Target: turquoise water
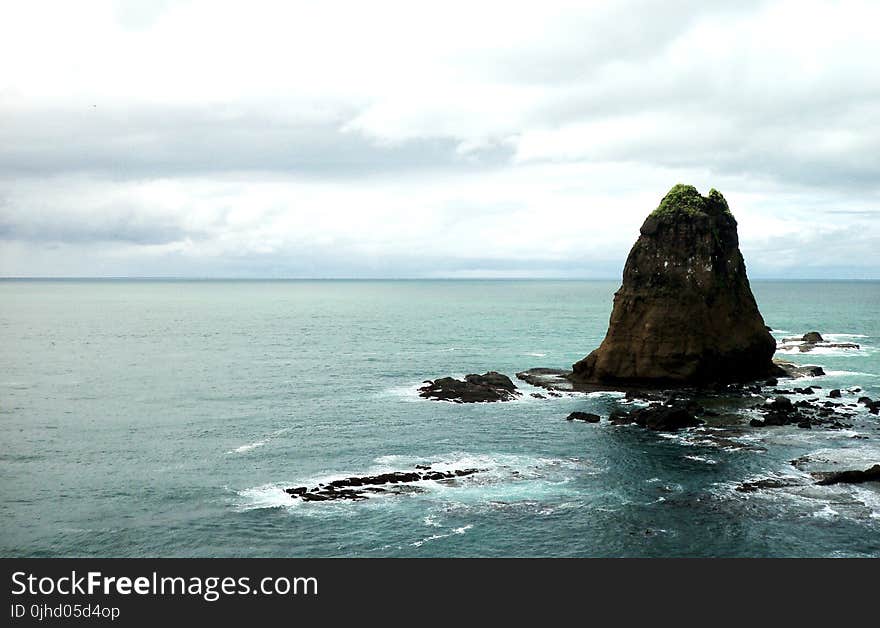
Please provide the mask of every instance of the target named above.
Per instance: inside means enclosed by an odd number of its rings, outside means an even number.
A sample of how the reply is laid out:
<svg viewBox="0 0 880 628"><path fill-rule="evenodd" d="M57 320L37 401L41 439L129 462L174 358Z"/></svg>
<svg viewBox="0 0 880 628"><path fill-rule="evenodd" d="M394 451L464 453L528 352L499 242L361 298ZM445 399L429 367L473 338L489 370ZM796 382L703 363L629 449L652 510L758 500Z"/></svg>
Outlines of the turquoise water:
<svg viewBox="0 0 880 628"><path fill-rule="evenodd" d="M0 430L0 555L13 556L880 556L880 487L876 485L817 487L809 485L744 494L733 489L742 480L776 475L806 477L788 461L808 453L833 468L856 468L880 460L880 420L861 410L851 430L834 431L738 426L699 429L671 437L628 427L571 423L563 418L574 409L606 414L619 401L614 393L471 406L421 400L414 391L424 378L497 370L510 374L535 366L567 367L595 347L604 335L616 282L542 281L4 281L0 282ZM813 330L861 344L861 349L794 355L791 360L822 365L830 375L812 381L827 389L860 386L865 392L843 395L880 397L880 283L752 283L764 319L781 336ZM293 503L280 489L347 475L411 468L418 463L487 469L450 487L428 482L419 492L352 503Z"/></svg>

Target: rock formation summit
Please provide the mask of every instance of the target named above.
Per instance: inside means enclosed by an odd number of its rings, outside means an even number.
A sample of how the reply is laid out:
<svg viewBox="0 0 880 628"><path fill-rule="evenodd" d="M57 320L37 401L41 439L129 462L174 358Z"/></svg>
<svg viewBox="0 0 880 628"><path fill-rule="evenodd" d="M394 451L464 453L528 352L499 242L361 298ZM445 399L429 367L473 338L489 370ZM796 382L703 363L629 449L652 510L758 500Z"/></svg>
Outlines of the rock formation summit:
<svg viewBox="0 0 880 628"><path fill-rule="evenodd" d="M759 311L750 287L738 242L737 224L723 196L713 188L705 198L692 186L679 184L673 187L642 225L639 238L631 249L624 269L622 286L616 293L606 337L598 348L573 366L571 377L575 382L602 384L695 385L752 380L777 374L778 369L771 360L777 346Z"/></svg>

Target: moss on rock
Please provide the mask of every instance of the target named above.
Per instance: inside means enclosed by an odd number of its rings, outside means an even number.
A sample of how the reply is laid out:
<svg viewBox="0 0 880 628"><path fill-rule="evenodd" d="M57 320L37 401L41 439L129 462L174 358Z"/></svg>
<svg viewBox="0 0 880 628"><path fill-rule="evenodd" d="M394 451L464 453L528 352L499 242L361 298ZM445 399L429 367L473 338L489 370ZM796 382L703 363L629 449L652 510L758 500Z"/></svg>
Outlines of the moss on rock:
<svg viewBox="0 0 880 628"><path fill-rule="evenodd" d="M694 186L683 184L675 184L664 197L657 208L651 213L651 217L671 216L677 214L696 216L701 214L724 213L731 214L726 200L720 192L713 188L706 197L702 196Z"/></svg>

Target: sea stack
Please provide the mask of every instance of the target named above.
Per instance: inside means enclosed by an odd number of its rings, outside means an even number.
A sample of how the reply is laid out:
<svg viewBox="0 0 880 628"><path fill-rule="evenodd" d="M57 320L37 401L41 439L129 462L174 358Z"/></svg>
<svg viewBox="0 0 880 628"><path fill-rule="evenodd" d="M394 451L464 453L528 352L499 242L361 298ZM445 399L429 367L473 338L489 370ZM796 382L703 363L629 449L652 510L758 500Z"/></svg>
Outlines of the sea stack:
<svg viewBox="0 0 880 628"><path fill-rule="evenodd" d="M642 225L639 237L630 252L625 265L622 285L615 295L608 331L600 347L573 366L572 379L577 382L648 385L697 385L752 380L769 376L779 371L771 361L777 345L764 323L751 290L738 242L737 224L722 194L713 189L704 198L693 186L680 184L673 187Z"/></svg>

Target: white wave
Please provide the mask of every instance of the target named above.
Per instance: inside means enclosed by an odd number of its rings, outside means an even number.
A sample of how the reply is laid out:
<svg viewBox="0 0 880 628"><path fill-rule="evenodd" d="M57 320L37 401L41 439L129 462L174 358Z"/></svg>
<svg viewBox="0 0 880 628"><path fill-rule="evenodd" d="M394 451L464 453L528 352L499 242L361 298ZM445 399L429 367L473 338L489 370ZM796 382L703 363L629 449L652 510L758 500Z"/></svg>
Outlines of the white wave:
<svg viewBox="0 0 880 628"><path fill-rule="evenodd" d="M419 396L419 388L425 385L423 380L418 382L402 385L389 388L379 393L380 396L393 396L398 397L403 400L411 402L416 401L425 401L422 397Z"/></svg>
<svg viewBox="0 0 880 628"><path fill-rule="evenodd" d="M850 339L855 338L869 338L870 336L864 334L830 333L825 333L827 334L822 334L823 338L828 341L835 342L838 340Z"/></svg>
<svg viewBox="0 0 880 628"><path fill-rule="evenodd" d="M18 390L26 390L32 387L31 383L15 381L7 381L5 382L0 382L0 386L6 387Z"/></svg>
<svg viewBox="0 0 880 628"><path fill-rule="evenodd" d="M237 510L242 511L271 508L293 508L301 504L300 500L295 500L285 493L282 486L275 484L267 484L260 486L241 490L236 492L241 501L237 506Z"/></svg>
<svg viewBox="0 0 880 628"><path fill-rule="evenodd" d="M803 466L808 470L824 470L829 471L860 468L865 469L880 462L880 452L875 445L867 441L857 441L854 443L850 442L845 447L828 447L810 451L805 457L810 461Z"/></svg>
<svg viewBox="0 0 880 628"><path fill-rule="evenodd" d="M876 488L872 488L866 485L853 485L852 489L855 498L867 507L871 511L869 516L873 519L880 519L880 492Z"/></svg>
<svg viewBox="0 0 880 628"><path fill-rule="evenodd" d="M546 357L547 353L532 352L528 352L523 354L523 355L535 357Z"/></svg>
<svg viewBox="0 0 880 628"><path fill-rule="evenodd" d="M583 466L584 462L577 458L556 458L511 454L474 454L466 452L452 452L427 458L407 455L384 455L374 459L375 467L368 472L372 474L412 468L418 465L430 465L431 470L445 472L461 469L477 468L484 470L479 474L482 478L505 479L525 479L539 477L551 471L572 471ZM466 476L466 478L475 478L478 476Z"/></svg>
<svg viewBox="0 0 880 628"><path fill-rule="evenodd" d="M880 377L878 374L861 371L837 370L825 370L825 374L818 376L803 376L791 381L791 385L782 386L782 382L780 382L780 387L805 387L814 383L825 388L816 389L813 396L820 395L824 395L823 390L836 387L828 382L829 378L875 378ZM836 386L839 387L851 387L861 382L851 380Z"/></svg>
<svg viewBox="0 0 880 628"><path fill-rule="evenodd" d="M597 392L592 392L585 395L589 398L621 398L625 397L625 393L618 391L595 391Z"/></svg>
<svg viewBox="0 0 880 628"><path fill-rule="evenodd" d="M261 441L256 441L256 442L240 446L231 450L227 451L226 454L243 453L261 447L265 445L267 441L263 440Z"/></svg>
<svg viewBox="0 0 880 628"><path fill-rule="evenodd" d="M661 438L669 440L684 441L686 440L686 433L670 432L658 432L656 435Z"/></svg>
<svg viewBox="0 0 880 628"><path fill-rule="evenodd" d="M858 349L854 348L824 347L818 346L807 352L801 352L797 345L778 348L776 353L787 355L799 355L812 356L816 355L829 356L846 356L853 357L858 356L863 357L873 352L873 348L862 346Z"/></svg>
<svg viewBox="0 0 880 628"><path fill-rule="evenodd" d="M235 448L225 452L227 454L245 453L254 449L265 446L269 442L281 435L289 431L290 428L283 428L270 433L261 439Z"/></svg>
<svg viewBox="0 0 880 628"><path fill-rule="evenodd" d="M826 519L835 519L839 517L840 513L832 508L826 504L820 510L813 513L813 517L821 518Z"/></svg>
<svg viewBox="0 0 880 628"><path fill-rule="evenodd" d="M701 456L695 455L685 455L684 458L696 461L703 462L707 464L717 464L717 461L713 459Z"/></svg>
<svg viewBox="0 0 880 628"><path fill-rule="evenodd" d="M489 502L510 503L537 499L567 490L566 485L578 474L598 472L585 461L575 458L554 458L508 454L472 454L465 452L453 452L428 458L404 455L386 455L377 457L368 470L341 472L283 483L274 483L246 489L236 492L241 501L239 508L246 510L303 504L301 500L292 499L284 491L284 487L301 486L313 487L349 477L413 469L417 465L430 465L432 471L446 472L463 469L480 469L480 473L446 480L421 480L406 484L423 490L418 494L451 502L484 504ZM382 500L395 494L388 493L375 495L360 504ZM335 505L342 502L328 502ZM319 506L327 505L318 501Z"/></svg>
<svg viewBox="0 0 880 628"><path fill-rule="evenodd" d="M471 523L467 525L453 529L449 533L443 534L435 534L410 544L412 547L420 547L426 543L432 541L450 537L456 535L462 535L474 527Z"/></svg>

